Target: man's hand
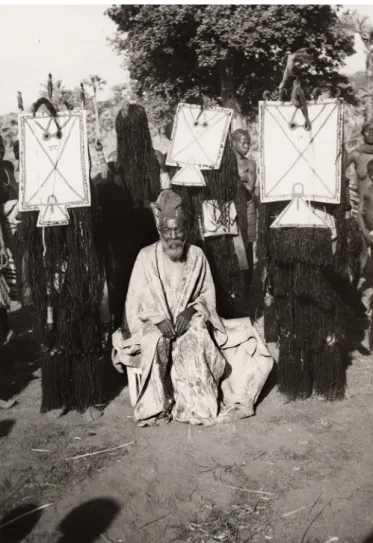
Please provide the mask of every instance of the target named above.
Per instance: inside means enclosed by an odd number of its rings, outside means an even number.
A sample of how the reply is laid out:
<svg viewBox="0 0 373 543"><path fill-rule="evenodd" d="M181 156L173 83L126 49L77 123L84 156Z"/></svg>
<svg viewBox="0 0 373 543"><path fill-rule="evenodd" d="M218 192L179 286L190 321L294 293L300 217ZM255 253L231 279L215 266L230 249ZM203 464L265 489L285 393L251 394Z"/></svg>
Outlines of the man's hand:
<svg viewBox="0 0 373 543"><path fill-rule="evenodd" d="M173 326L170 320L169 319L165 319L156 325L159 329L163 335L165 337L169 339L174 339L176 334Z"/></svg>
<svg viewBox="0 0 373 543"><path fill-rule="evenodd" d="M363 231L363 235L365 239L369 246L373 246L373 236L368 229L366 229Z"/></svg>
<svg viewBox="0 0 373 543"><path fill-rule="evenodd" d="M189 325L190 321L192 317L196 312L197 311L193 307L189 307L179 314L176 320L176 333L177 337L183 335L186 331Z"/></svg>
<svg viewBox="0 0 373 543"><path fill-rule="evenodd" d="M0 269L6 267L8 264L9 260L5 246L0 246Z"/></svg>

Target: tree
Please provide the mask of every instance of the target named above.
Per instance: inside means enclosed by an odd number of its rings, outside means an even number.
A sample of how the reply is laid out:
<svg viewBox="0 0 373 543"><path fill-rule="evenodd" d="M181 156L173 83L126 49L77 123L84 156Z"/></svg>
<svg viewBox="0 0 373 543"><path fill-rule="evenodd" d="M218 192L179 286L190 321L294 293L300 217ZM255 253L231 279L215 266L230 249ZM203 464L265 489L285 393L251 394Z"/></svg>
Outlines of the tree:
<svg viewBox="0 0 373 543"><path fill-rule="evenodd" d="M346 27L353 33L359 34L365 47L366 64L365 69L365 82L364 86L360 88L360 98L365 104L365 117L371 119L373 116L373 26L368 16L363 16L356 10L344 14L343 20Z"/></svg>
<svg viewBox="0 0 373 543"><path fill-rule="evenodd" d="M162 113L165 118L168 107L174 108L179 100L197 100L205 96L221 104L231 106L239 113L255 115L258 101L266 89L273 90L280 84L288 55L301 48L308 48L314 52L315 60L311 83L315 86L325 82L334 87L342 83L349 90L347 78L338 74L338 70L346 56L354 53L353 38L340 19L336 8L329 5L116 5L109 8L106 13L118 26L118 33L111 43L126 56L131 77L136 81L139 97L146 93L164 104Z"/></svg>
<svg viewBox="0 0 373 543"><path fill-rule="evenodd" d="M78 103L79 97L79 89L75 89L73 90L66 88L61 79L53 82L53 89L52 100L58 108L58 109L63 110L66 108L66 104L73 108ZM42 89L39 95L47 98L49 97L48 86L48 82L41 84Z"/></svg>
<svg viewBox="0 0 373 543"><path fill-rule="evenodd" d="M127 90L128 90L128 86L127 83L117 84L110 88L113 91L115 104L119 105L122 103L124 95L125 95Z"/></svg>
<svg viewBox="0 0 373 543"><path fill-rule="evenodd" d="M97 75L90 75L89 78L83 81L83 85L88 86L92 89L93 93L93 104L95 113L96 121L96 139L101 141L101 134L99 120L97 93L98 91L103 89L107 82Z"/></svg>

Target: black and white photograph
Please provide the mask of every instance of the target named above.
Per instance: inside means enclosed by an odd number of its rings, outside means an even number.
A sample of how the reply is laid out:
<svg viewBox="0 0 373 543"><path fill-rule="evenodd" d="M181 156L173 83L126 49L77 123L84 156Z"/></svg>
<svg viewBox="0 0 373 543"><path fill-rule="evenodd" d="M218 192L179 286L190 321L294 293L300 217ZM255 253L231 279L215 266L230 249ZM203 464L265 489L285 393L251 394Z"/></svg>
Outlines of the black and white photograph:
<svg viewBox="0 0 373 543"><path fill-rule="evenodd" d="M0 3L0 45L3 53L0 99L0 543L373 543L373 4L201 3L56 3L46 0L40 4Z"/></svg>

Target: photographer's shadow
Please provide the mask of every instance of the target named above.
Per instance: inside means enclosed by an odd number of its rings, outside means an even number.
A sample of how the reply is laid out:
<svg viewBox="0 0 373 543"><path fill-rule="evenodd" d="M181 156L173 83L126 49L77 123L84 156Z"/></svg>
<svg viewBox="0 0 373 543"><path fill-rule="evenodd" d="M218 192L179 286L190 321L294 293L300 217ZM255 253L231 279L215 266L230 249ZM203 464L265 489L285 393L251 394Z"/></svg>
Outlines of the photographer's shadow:
<svg viewBox="0 0 373 543"><path fill-rule="evenodd" d="M112 499L104 498L98 498L89 501L75 508L63 519L58 528L60 533L57 543L93 543L100 538L100 536L106 532L115 518L119 514L120 508L118 503Z"/></svg>

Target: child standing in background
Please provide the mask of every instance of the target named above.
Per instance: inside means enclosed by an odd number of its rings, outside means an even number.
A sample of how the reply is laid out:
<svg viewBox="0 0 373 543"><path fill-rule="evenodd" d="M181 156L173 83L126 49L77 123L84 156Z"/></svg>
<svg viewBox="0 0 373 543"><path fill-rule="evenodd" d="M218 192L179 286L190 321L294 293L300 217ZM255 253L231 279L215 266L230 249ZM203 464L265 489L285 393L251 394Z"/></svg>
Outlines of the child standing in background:
<svg viewBox="0 0 373 543"><path fill-rule="evenodd" d="M241 182L245 188L246 200L246 208L247 226L245 239L246 243L246 251L249 268L248 270L241 270L242 284L244 295L247 299L250 286L252 280L254 263L253 245L256 241L257 233L257 221L255 195L257 173L257 169L255 161L246 157L250 149L251 141L249 133L245 130L241 129L236 129L232 135L232 146L236 156L239 176Z"/></svg>

